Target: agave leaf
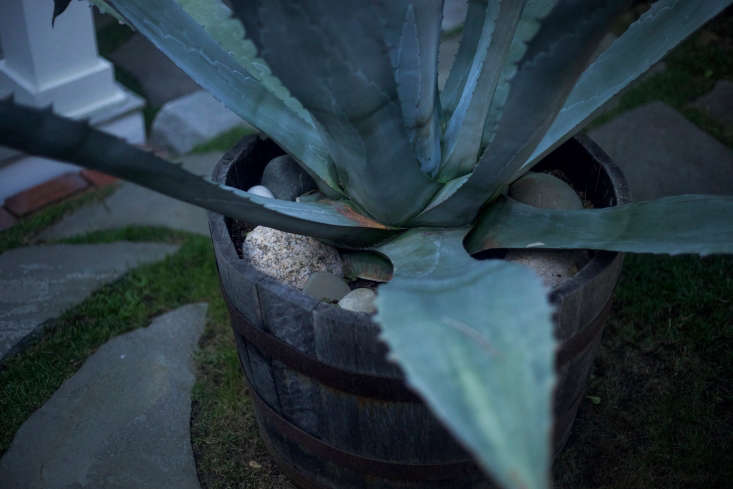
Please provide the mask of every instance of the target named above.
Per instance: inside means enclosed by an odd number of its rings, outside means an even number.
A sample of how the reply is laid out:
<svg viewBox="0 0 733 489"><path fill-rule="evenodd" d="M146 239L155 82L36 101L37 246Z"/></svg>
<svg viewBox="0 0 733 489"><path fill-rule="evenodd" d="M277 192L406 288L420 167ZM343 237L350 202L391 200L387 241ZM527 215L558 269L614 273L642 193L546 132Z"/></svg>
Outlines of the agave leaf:
<svg viewBox="0 0 733 489"><path fill-rule="evenodd" d="M252 41L247 39L242 25L237 19L232 17L231 10L220 0L176 0L186 12L204 28L220 46L232 56L249 73L264 85L267 89L287 106L305 120L311 122L311 116L298 100L292 97L287 89L271 72L265 61L257 56L257 49Z"/></svg>
<svg viewBox="0 0 733 489"><path fill-rule="evenodd" d="M376 320L382 328L381 338L387 342L391 356L404 370L408 384L425 400L434 413L503 488L548 489L550 472L554 347L552 313L545 289L532 271L522 266L498 260L476 261L463 248L462 239L467 229L436 230L415 229L376 249L388 255L394 265L394 278L378 290Z"/></svg>
<svg viewBox="0 0 733 489"><path fill-rule="evenodd" d="M108 0L89 0L90 3L96 6L99 12L103 14L110 15L116 19L120 24L127 24L130 28L134 30L134 27L129 25L126 21L123 16L107 3Z"/></svg>
<svg viewBox="0 0 733 489"><path fill-rule="evenodd" d="M71 0L54 0L54 7L52 19L52 26L54 25L56 17L60 15L67 9L69 4Z"/></svg>
<svg viewBox="0 0 733 489"><path fill-rule="evenodd" d="M392 277L393 268L391 262L383 256L378 253L371 251L352 251L341 253L344 276L350 278L358 278L380 282L388 282Z"/></svg>
<svg viewBox="0 0 733 489"><path fill-rule="evenodd" d="M544 0L537 2L530 2L522 15L512 40L511 48L508 58L502 66L499 83L493 98L482 136L482 145L487 146L494 138L503 114L511 88L511 83L518 72L518 66L527 53L529 44L538 33L544 19L555 6L557 0Z"/></svg>
<svg viewBox="0 0 733 489"><path fill-rule="evenodd" d="M384 28L384 39L388 47L404 121L408 135L423 172L433 175L437 172L441 157L440 142L440 103L437 85L438 46L440 41L443 0L419 0L413 3L408 3L391 0L380 0L373 9L379 14Z"/></svg>
<svg viewBox="0 0 733 489"><path fill-rule="evenodd" d="M704 255L714 253L733 253L733 196L693 195L682 195L606 208L568 211L535 208L504 197L487 208L480 217L475 229L469 235L466 242L467 249L472 253L491 248L552 248L589 249L644 253L664 253L669 254L692 253Z"/></svg>
<svg viewBox="0 0 733 489"><path fill-rule="evenodd" d="M702 2L693 2L682 0L658 0L635 23L589 66L578 80L557 117L520 171L526 171L536 162L574 134L606 103L630 83L659 61L668 51L733 2L729 0L713 0Z"/></svg>
<svg viewBox="0 0 733 489"><path fill-rule="evenodd" d="M306 2L289 2L282 0L261 0L258 9L259 22L251 28L257 29L255 36L262 47L260 53L272 70L311 113L333 158L340 182L352 200L377 220L390 224L400 223L419 212L437 190L439 185L422 172L402 122L402 113L389 55L383 39L384 27L370 2L358 0L317 0ZM233 1L232 5L235 13L241 18L248 13L247 2ZM249 29L251 22L246 22L245 28ZM333 23L327 19L339 19Z"/></svg>
<svg viewBox="0 0 733 489"><path fill-rule="evenodd" d="M444 86L440 94L440 99L443 112L449 116L454 112L466 81L469 70L475 57L478 44L485 26L487 0L468 0L468 7L465 21L463 27L460 44Z"/></svg>
<svg viewBox="0 0 733 489"><path fill-rule="evenodd" d="M600 0L580 0L574 1L538 0L527 3L521 17L504 70L507 84L504 88L498 85L486 124L490 129L489 142L468 181L440 204L416 218L415 222L426 225L445 225L456 221L456 215L465 222L472 220L481 205L488 199L496 195L526 160L551 123L610 23L623 6L623 2L607 2Z"/></svg>
<svg viewBox="0 0 733 489"><path fill-rule="evenodd" d="M305 234L350 246L360 247L380 241L392 235L395 231L356 213L346 203L325 201L314 203L298 203L260 197L235 188L221 185L188 172L178 165L141 150L113 136L95 129L87 124L55 115L49 109L41 110L15 105L10 98L0 100L0 144L31 154L75 163L128 180L169 196L228 216L294 233Z"/></svg>
<svg viewBox="0 0 733 489"><path fill-rule="evenodd" d="M444 155L440 175L440 181L446 181L468 173L472 170L476 162L480 148L484 126L494 93L502 73L496 66L503 66L513 39L523 6L521 2L502 1L491 3L487 9L483 32L461 96L455 110L448 121L444 138Z"/></svg>
<svg viewBox="0 0 733 489"><path fill-rule="evenodd" d="M330 170L329 158L324 145L314 127L275 96L258 80L249 73L174 0L107 0L127 21L143 34L197 82L241 117L263 132L267 134L321 181L334 189L340 188Z"/></svg>

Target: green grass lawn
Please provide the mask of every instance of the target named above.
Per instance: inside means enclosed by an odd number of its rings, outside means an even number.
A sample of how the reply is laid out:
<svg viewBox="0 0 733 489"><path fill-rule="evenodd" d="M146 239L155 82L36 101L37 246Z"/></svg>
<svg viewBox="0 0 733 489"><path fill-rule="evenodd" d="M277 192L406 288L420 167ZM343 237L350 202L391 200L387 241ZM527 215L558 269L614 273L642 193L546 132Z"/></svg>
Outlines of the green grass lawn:
<svg viewBox="0 0 733 489"><path fill-rule="evenodd" d="M588 392L598 403L587 400L582 404L571 439L555 467L556 488L701 488L726 487L733 476L733 411L730 406L733 398L733 257L712 257L627 255L622 276L615 295L615 303L592 374Z"/></svg>

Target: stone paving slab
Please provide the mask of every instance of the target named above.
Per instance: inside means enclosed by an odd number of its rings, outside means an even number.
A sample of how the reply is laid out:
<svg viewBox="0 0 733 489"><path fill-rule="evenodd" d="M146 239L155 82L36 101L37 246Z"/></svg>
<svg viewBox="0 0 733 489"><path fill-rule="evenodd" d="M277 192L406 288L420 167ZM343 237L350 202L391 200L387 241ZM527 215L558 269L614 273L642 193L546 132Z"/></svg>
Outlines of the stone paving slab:
<svg viewBox="0 0 733 489"><path fill-rule="evenodd" d="M176 154L185 154L197 145L208 141L222 133L237 127L248 127L254 132L255 130L206 91L200 90L166 103L158 113L152 125L150 141L150 146L171 150Z"/></svg>
<svg viewBox="0 0 733 489"><path fill-rule="evenodd" d="M142 264L160 260L177 250L177 245L120 242L109 244L85 245L44 245L13 249L0 255L0 360L18 350L26 339L39 332L44 322L58 316L67 309L83 300L97 288L118 278L130 269Z"/></svg>
<svg viewBox="0 0 733 489"><path fill-rule="evenodd" d="M199 489L199 485L190 440L190 415L191 391L195 378L192 356L205 324L207 304L191 304L155 318L151 325L113 338L90 357L75 375L66 381L44 406L31 415L21 427L0 463L0 479L2 487L32 489L158 489L162 488Z"/></svg>
<svg viewBox="0 0 733 489"><path fill-rule="evenodd" d="M142 86L145 97L152 106L159 107L170 100L183 96L200 89L198 85L150 42L139 33L135 33L132 37L109 56L110 61L130 72Z"/></svg>
<svg viewBox="0 0 733 489"><path fill-rule="evenodd" d="M733 126L733 82L728 80L718 80L712 91L693 102L692 106L700 109L706 112L713 118L724 125Z"/></svg>
<svg viewBox="0 0 733 489"><path fill-rule="evenodd" d="M205 235L209 235L206 211L190 204L184 203L126 181L120 188L102 202L91 204L78 210L42 232L38 237L43 240L58 239L87 233L93 231L118 228L135 225L144 226L161 226ZM214 166L223 153L213 152L183 156L180 160L185 168L195 174L209 176Z"/></svg>
<svg viewBox="0 0 733 489"><path fill-rule="evenodd" d="M654 102L626 112L588 134L600 145L623 170L629 182L633 200L639 201L680 194L733 194L733 151L694 125L673 109L661 102Z"/></svg>

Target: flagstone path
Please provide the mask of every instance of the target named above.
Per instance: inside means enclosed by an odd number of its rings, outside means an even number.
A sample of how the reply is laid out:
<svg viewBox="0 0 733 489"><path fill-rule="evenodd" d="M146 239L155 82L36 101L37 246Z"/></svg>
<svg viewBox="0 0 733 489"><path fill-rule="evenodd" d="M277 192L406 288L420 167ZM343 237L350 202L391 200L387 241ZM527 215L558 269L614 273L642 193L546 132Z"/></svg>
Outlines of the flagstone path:
<svg viewBox="0 0 733 489"><path fill-rule="evenodd" d="M690 122L675 110L661 102L653 102L622 114L589 134L621 168L628 179L633 200L637 201L654 199L665 196L694 193L701 194L733 194L733 150L706 133Z"/></svg>
<svg viewBox="0 0 733 489"><path fill-rule="evenodd" d="M207 304L194 304L185 306L155 318L150 326L115 337L97 350L71 378L64 382L54 395L21 426L8 450L0 461L0 479L2 487L32 489L158 489L162 488L199 489L190 440L189 424L192 387L195 379L192 355L204 327Z"/></svg>
<svg viewBox="0 0 733 489"><path fill-rule="evenodd" d="M97 288L120 277L130 269L145 263L157 261L176 251L178 246L164 244L119 242L108 244L84 245L44 245L13 249L0 255L0 332L0 361L17 350L30 338L40 333L45 321L57 317L67 309L81 302Z"/></svg>
<svg viewBox="0 0 733 489"><path fill-rule="evenodd" d="M123 182L115 192L103 201L82 208L63 219L40 234L42 240L60 239L93 231L120 228L133 225L144 226L158 226L187 231L208 236L209 232L206 211L190 204L179 201L128 182ZM178 159L186 169L196 174L208 176L223 153L208 153L188 155Z"/></svg>

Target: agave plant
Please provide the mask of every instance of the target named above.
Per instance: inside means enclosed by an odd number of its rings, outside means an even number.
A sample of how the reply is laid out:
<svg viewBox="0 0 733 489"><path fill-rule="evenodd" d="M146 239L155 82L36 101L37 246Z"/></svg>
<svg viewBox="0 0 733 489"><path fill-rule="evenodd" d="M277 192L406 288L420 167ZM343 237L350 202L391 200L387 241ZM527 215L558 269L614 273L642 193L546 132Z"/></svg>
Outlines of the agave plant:
<svg viewBox="0 0 733 489"><path fill-rule="evenodd" d="M733 253L733 197L687 195L608 208L567 211L533 208L505 196L507 185L531 169L541 158L578 131L595 112L672 48L729 4L731 0L659 0L594 62L590 57L625 2L592 0L470 0L460 47L442 92L438 89L437 70L443 0L231 0L226 7L220 0L91 0L144 34L194 79L244 119L275 141L311 175L326 199L299 203L265 198L194 176L177 166L77 122L15 104L11 99L0 102L0 143L32 153L83 164L231 217L287 231L310 235L345 248L377 251L390 259L394 268L393 280L379 287L375 320L408 382L494 479L506 488L546 488L550 474L554 340L548 291L530 269L501 260L475 261L470 255L488 247L523 248L528 246L654 253ZM70 0L56 0L56 14L61 13ZM487 355L484 342L503 354Z"/></svg>

